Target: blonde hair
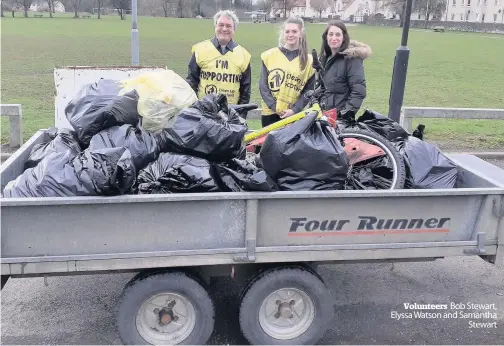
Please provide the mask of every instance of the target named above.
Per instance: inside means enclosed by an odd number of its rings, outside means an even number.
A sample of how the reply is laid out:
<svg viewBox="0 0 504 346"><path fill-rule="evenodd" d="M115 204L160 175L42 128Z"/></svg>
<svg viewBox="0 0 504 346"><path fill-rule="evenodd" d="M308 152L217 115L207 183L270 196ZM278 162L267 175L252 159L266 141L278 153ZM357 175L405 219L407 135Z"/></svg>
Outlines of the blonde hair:
<svg viewBox="0 0 504 346"><path fill-rule="evenodd" d="M235 31L237 27L239 22L238 18L234 12L230 10L221 10L215 14L213 20L214 18L214 25L217 25L217 23L220 17L223 16L227 17L232 20L234 28Z"/></svg>
<svg viewBox="0 0 504 346"><path fill-rule="evenodd" d="M281 28L279 36L279 46L283 47L285 44L284 32L286 24L296 24L300 27L301 35L299 42L299 46L300 54L299 53L301 71L305 69L308 61L308 49L306 37L305 27L303 19L298 17L291 17L284 22Z"/></svg>

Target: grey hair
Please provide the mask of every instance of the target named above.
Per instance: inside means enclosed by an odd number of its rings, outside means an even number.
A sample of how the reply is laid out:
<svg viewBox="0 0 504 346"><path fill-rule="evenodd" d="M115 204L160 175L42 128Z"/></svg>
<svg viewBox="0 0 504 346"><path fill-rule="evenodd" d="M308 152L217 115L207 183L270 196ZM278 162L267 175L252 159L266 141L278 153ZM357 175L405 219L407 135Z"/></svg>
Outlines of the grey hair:
<svg viewBox="0 0 504 346"><path fill-rule="evenodd" d="M221 10L215 14L214 17L214 25L217 25L217 23L220 17L223 16L227 17L233 21L233 24L235 31L237 27L239 22L238 18L234 12L230 10Z"/></svg>

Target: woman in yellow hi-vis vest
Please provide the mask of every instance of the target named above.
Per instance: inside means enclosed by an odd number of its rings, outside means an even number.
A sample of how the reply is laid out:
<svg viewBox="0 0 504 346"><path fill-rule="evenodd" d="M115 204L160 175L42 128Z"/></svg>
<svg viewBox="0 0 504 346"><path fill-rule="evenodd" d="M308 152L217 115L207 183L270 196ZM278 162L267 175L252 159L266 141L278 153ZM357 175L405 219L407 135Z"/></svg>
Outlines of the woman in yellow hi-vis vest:
<svg viewBox="0 0 504 346"><path fill-rule="evenodd" d="M308 52L304 23L301 18L289 18L283 25L279 39L279 46L261 53L262 67L259 87L262 98L262 127L267 126L301 111L309 101L303 97L307 91L313 90L315 82L315 72L312 66L312 57Z"/></svg>

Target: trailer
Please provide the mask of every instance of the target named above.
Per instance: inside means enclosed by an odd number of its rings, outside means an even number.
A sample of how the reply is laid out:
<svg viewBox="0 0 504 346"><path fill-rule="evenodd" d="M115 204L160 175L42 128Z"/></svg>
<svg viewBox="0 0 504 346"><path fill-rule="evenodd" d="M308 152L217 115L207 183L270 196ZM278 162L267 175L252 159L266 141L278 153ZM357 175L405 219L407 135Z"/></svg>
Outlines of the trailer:
<svg viewBox="0 0 504 346"><path fill-rule="evenodd" d="M459 168L456 188L432 190L330 191L174 194L158 195L127 195L111 197L11 198L1 200L1 288L10 278L39 277L127 272L137 273L123 290L116 322L122 342L126 344L205 344L211 336L216 318L215 307L207 288L208 281L215 276L232 276L241 287L237 317L243 334L251 344L315 344L330 326L333 310L329 289L317 272L318 264L387 261L430 261L451 256L477 256L498 266L504 267L504 171L474 156L458 154L449 156ZM147 71L160 71L167 67L83 67L55 68L55 126L71 128L64 114L64 108L83 84L102 78L125 79ZM21 174L32 147L48 140L46 132L40 129L0 167L1 188Z"/></svg>
<svg viewBox="0 0 504 346"><path fill-rule="evenodd" d="M205 287L210 277L224 275L247 280L240 297L239 319L243 334L253 344L314 344L329 327L333 311L328 288L317 273L317 264L365 261L428 261L451 256L477 256L498 266L504 266L504 171L472 155L449 155L460 169L455 189L427 190L334 191L173 194L165 195L129 195L109 197L13 198L3 199L1 205L1 264L2 288L8 278L126 272L139 273L125 286L117 318L120 339L126 344L205 343L211 337L216 317L212 298ZM21 175L32 147L47 140L45 131L40 130L0 167L2 191L8 182Z"/></svg>

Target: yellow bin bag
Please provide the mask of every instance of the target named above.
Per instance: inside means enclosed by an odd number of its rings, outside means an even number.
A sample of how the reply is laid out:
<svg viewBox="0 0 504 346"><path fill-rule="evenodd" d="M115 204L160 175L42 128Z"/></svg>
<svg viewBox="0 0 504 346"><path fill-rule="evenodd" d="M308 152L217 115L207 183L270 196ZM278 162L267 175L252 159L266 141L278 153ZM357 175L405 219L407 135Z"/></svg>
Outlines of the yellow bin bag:
<svg viewBox="0 0 504 346"><path fill-rule="evenodd" d="M138 105L138 111L142 118L142 125L144 129L150 132L157 132L171 125L181 110L191 105L198 100L195 93L188 83L180 76L170 69L157 72L146 72L134 78L123 80L119 83L123 89L120 92L120 96L134 89L136 90L139 96Z"/></svg>

